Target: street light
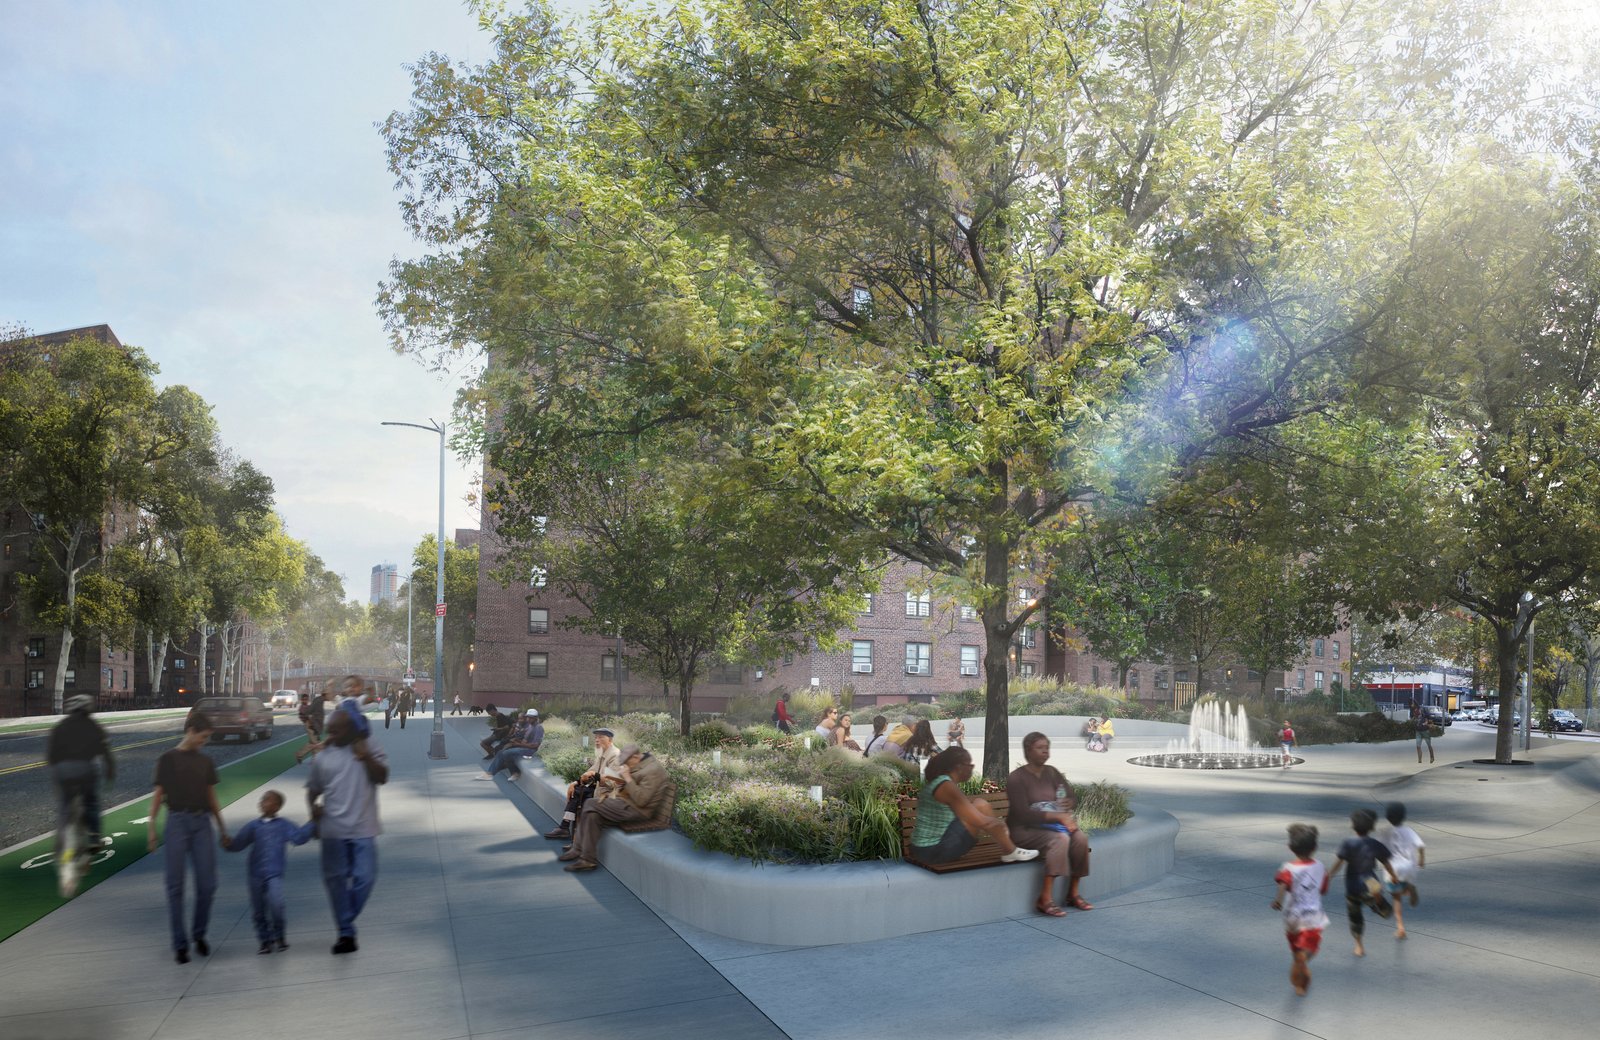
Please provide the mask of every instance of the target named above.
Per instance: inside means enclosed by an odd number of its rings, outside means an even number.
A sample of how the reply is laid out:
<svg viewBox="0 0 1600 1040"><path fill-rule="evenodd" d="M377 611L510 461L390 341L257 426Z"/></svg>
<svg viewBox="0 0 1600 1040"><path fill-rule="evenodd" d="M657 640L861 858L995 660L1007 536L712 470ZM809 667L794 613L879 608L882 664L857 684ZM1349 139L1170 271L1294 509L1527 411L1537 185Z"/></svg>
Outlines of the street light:
<svg viewBox="0 0 1600 1040"><path fill-rule="evenodd" d="M445 610L445 492L446 436L447 425L430 420L428 426L406 422L381 422L385 426L401 426L425 430L437 434L439 441L439 493L435 622L435 662L433 678L434 688L434 716L428 756L433 759L447 759L444 740L442 707L445 693L444 682L443 637Z"/></svg>
<svg viewBox="0 0 1600 1040"><path fill-rule="evenodd" d="M1525 591L1519 602L1519 617L1527 613L1527 662L1523 680L1521 703L1522 713L1521 732L1524 751L1531 751L1531 680L1534 664L1534 642L1536 617L1532 614L1534 607L1534 594L1530 591Z"/></svg>

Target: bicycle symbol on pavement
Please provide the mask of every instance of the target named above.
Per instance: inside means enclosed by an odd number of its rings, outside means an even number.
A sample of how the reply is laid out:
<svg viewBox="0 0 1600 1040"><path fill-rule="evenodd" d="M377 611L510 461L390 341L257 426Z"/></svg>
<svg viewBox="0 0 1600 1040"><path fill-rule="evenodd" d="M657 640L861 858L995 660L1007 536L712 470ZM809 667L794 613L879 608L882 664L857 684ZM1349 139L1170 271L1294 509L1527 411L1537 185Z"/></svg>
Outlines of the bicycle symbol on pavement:
<svg viewBox="0 0 1600 1040"><path fill-rule="evenodd" d="M101 849L93 855L89 862L91 866L100 864L115 856L115 851L111 846L114 838L125 836L127 832L115 832L108 836L102 836L101 843ZM42 853L22 862L19 867L24 870L53 865L56 854L52 851Z"/></svg>

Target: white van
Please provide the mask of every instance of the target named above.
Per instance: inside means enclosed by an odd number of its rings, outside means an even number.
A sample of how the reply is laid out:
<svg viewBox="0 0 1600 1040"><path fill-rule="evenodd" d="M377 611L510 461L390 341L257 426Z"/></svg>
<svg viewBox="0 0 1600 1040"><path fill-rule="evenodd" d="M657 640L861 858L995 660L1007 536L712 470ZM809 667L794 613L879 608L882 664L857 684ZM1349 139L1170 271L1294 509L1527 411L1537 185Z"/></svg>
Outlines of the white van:
<svg viewBox="0 0 1600 1040"><path fill-rule="evenodd" d="M299 704L299 695L295 690L281 689L274 692L270 699L270 704L275 708L285 707L294 708Z"/></svg>

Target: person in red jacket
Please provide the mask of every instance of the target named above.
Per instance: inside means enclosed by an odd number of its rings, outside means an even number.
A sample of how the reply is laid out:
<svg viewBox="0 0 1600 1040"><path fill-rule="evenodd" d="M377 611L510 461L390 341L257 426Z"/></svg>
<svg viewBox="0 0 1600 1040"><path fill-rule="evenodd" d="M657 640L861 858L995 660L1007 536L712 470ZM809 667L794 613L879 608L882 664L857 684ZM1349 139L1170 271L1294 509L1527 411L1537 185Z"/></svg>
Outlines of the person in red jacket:
<svg viewBox="0 0 1600 1040"><path fill-rule="evenodd" d="M784 733L792 733L792 718L789 714L787 704L790 695L785 691L776 702L773 715L773 720L780 731Z"/></svg>

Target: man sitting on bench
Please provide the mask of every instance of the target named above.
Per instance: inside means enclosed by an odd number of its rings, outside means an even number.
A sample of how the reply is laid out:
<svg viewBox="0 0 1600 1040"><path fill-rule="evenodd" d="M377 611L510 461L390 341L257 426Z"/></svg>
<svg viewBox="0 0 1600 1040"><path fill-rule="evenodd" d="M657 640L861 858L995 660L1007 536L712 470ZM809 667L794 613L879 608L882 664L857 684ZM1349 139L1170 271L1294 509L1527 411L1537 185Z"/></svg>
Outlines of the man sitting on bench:
<svg viewBox="0 0 1600 1040"><path fill-rule="evenodd" d="M602 825L645 821L652 817L664 794L669 779L665 769L658 760L635 745L629 745L620 751L622 784L615 797L588 801L579 817L571 848L558 858L569 863L565 870L569 872L591 871L598 868L597 851Z"/></svg>
<svg viewBox="0 0 1600 1040"><path fill-rule="evenodd" d="M508 770L511 780L521 776L520 760L537 752L542 743L544 733L537 709L529 709L524 716L524 720L516 726L507 745L496 754L492 761L475 780L492 780L501 769Z"/></svg>

